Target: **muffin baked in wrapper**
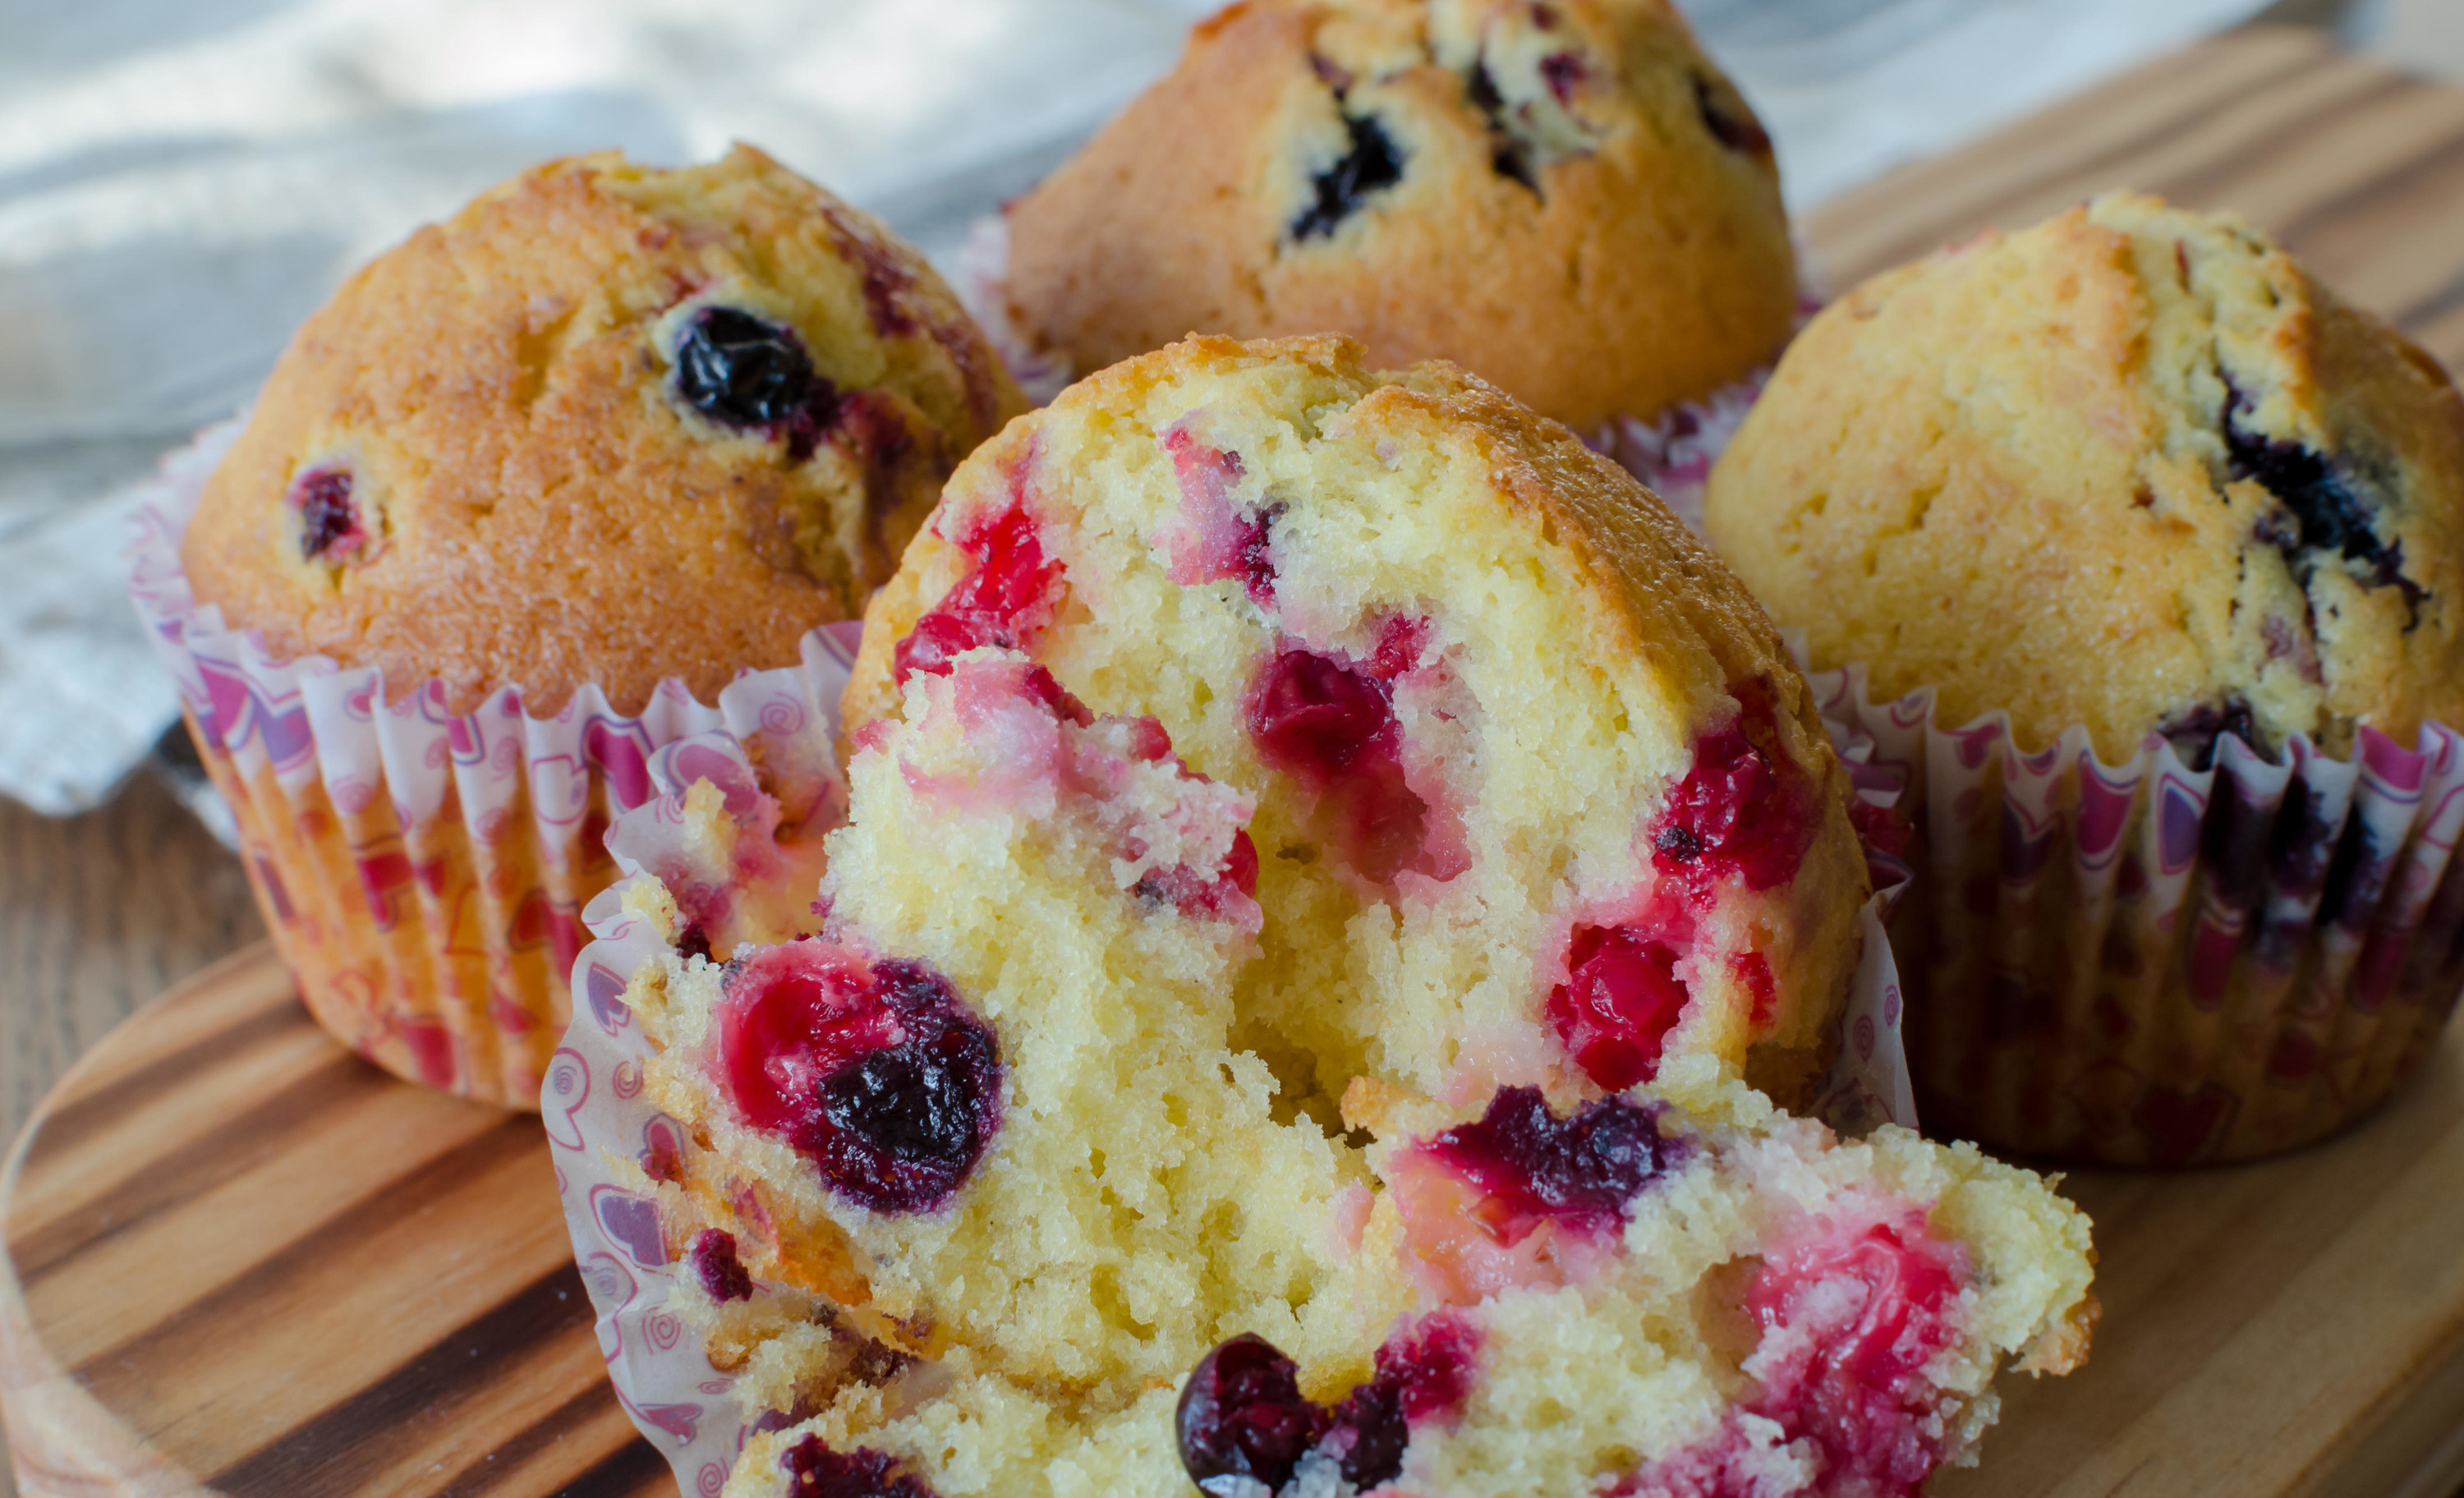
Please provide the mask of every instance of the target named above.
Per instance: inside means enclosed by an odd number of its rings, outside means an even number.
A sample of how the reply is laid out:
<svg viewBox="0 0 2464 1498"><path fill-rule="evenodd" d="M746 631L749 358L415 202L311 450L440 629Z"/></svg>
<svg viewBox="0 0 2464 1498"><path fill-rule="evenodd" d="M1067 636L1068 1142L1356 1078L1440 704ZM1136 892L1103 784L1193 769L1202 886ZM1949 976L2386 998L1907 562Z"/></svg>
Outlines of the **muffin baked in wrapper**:
<svg viewBox="0 0 2464 1498"><path fill-rule="evenodd" d="M683 1493L716 1495L751 1437L793 1423L787 1415L748 1408L672 1303L686 1286L685 1247L662 1223L653 1183L671 1177L685 1131L645 1094L643 1067L652 1048L621 996L639 963L672 949L654 920L627 905L630 879L597 895L583 916L595 937L574 963L575 1013L544 1084L541 1107L577 1263L594 1304L597 1333L618 1398L639 1430L670 1462ZM772 829L781 824L769 759L753 760L731 735L718 731L671 742L647 760L657 798L617 819L606 845L628 875L652 875L678 896L685 916L725 945L738 900L760 899L774 915L815 892L820 861L797 855L816 834L809 825L797 834L807 841L781 850ZM1903 1004L1883 918L1907 871L1888 855L1871 855L1878 891L1863 912L1864 944L1840 1023L1841 1042L1818 1100L1818 1115L1843 1135L1860 1135L1884 1120L1914 1128L1917 1116L1899 1038ZM1895 775L1868 762L1876 747L1850 725L1829 723L1859 797L1886 809L1899 795ZM708 782L737 831L731 841L698 831L685 803L695 782ZM835 736L835 688L826 725L818 720L797 743L825 748Z"/></svg>
<svg viewBox="0 0 2464 1498"><path fill-rule="evenodd" d="M384 685L376 669L343 669L327 657L275 658L254 633L227 628L217 607L197 605L180 562L180 542L203 485L240 429L235 420L167 458L145 497L131 559L131 596L182 696L185 716L205 764L236 819L244 865L268 926L312 1013L337 1039L395 1074L457 1095L532 1109L570 1014L567 989L588 900L619 876L601 843L609 824L651 796L650 757L689 736L725 727L761 755L792 827L833 823L844 798L826 741L805 731L831 712L856 626L825 627L805 636L802 665L742 674L709 706L670 679L635 716L614 713L596 686L584 686L554 716L529 716L518 688L504 688L469 715L447 714L438 683Z"/></svg>
<svg viewBox="0 0 2464 1498"><path fill-rule="evenodd" d="M2429 723L2410 749L2365 727L2349 759L2334 759L2297 736L2273 762L2233 734L2220 737L2205 770L2153 733L2119 766L2098 760L2080 725L2038 754L2021 753L1999 711L1954 728L1939 721L1930 691L1873 703L1861 667L1808 674L1824 716L1852 724L1874 742L1872 765L1898 775L1918 830L1915 882L1892 919L1910 1001L1908 1059L1929 1131L2042 1158L2107 1165L2172 1166L2250 1158L2305 1144L2359 1119L2386 1099L2432 1049L2464 982L2464 869L2451 856L2464 826L2464 734Z"/></svg>
<svg viewBox="0 0 2464 1498"><path fill-rule="evenodd" d="M1678 403L1649 419L1632 415L1617 416L1596 432L1577 432L1587 446L1615 460L1656 493L1692 530L1701 531L1704 489L1711 467L1760 393L1782 351L1774 348L1769 361L1739 380L1694 400ZM1009 252L1006 220L997 212L973 221L959 255L951 285L1032 404L1046 405L1071 382L1073 372L1067 358L1042 347L1019 325L1005 285ZM1826 300L1810 278L1801 281L1790 337L1806 324ZM1801 249L1796 257L1802 274L1809 260Z"/></svg>

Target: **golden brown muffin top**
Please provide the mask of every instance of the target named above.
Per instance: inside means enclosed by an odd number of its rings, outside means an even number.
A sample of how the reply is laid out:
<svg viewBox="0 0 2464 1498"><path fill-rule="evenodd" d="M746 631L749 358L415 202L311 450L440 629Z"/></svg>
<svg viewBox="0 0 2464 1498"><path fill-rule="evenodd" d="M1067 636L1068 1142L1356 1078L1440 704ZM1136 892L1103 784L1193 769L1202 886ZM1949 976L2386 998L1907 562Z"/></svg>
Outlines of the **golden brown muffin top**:
<svg viewBox="0 0 2464 1498"><path fill-rule="evenodd" d="M639 167L611 153L552 162L521 174L365 266L302 327L275 367L243 433L204 491L182 555L197 597L285 656L315 652L383 671L394 697L432 676L463 711L502 686L520 685L532 712L551 712L594 681L619 711L636 711L669 675L707 699L742 669L792 665L807 629L856 614L913 533L951 467L1023 405L1005 370L930 266L875 222L747 146L714 163L669 172Z"/></svg>
<svg viewBox="0 0 2464 1498"><path fill-rule="evenodd" d="M1664 0L1250 0L1198 26L1179 64L1010 212L1010 293L1022 326L1087 372L1195 332L1246 338L1337 331L1359 340L1381 366L1441 357L1463 364L1545 413L1589 433L1621 413L1646 417L1741 377L1774 353L1794 316L1795 272L1770 143L1751 112Z"/></svg>
<svg viewBox="0 0 2464 1498"><path fill-rule="evenodd" d="M2464 403L2435 363L2381 321L2340 301L2266 237L2233 217L2176 210L2150 197L2116 192L2018 233L1990 233L1870 280L1824 311L1799 337L1709 480L1707 534L1782 624L1806 628L1815 666L1866 662L1879 694L1936 686L1945 723L2007 707L2023 746L2038 747L2078 722L2108 761L2126 758L2150 732L2167 735L2195 757L2227 727L2267 750L2299 732L2342 754L2365 722L2408 742L2425 718L2464 724Z"/></svg>

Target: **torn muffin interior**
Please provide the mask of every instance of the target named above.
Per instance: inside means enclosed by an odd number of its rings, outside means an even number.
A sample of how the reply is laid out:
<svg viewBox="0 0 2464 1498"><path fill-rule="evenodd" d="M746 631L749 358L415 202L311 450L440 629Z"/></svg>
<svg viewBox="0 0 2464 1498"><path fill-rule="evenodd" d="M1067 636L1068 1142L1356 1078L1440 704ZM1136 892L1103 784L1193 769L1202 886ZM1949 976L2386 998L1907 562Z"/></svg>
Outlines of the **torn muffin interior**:
<svg viewBox="0 0 2464 1498"><path fill-rule="evenodd" d="M2031 1176L1891 1132L1853 1145L1782 1114L1745 1080L1758 1068L1793 1088L1845 989L1866 884L1833 759L1795 677L1724 573L1617 469L1452 369L1373 375L1340 341L1193 341L1086 382L972 457L874 612L848 694L850 820L829 837L819 929L759 933L646 964L626 994L655 1046L646 1086L693 1140L652 1184L679 1248L719 1230L758 1288L740 1302L716 1249L695 1323L724 1336L745 1395L794 1422L747 1445L731 1490L762 1495L856 1480L929 1492L1485 1493L1669 1488L1698 1472L1743 1472L1771 1492L1885 1492L1970 1449L2004 1360L2066 1368L2084 1345L2086 1223Z"/></svg>
<svg viewBox="0 0 2464 1498"><path fill-rule="evenodd" d="M1991 1377L2008 1360L2061 1372L2084 1350L2087 1223L2028 1174L1888 1128L1857 1144L1779 1112L1709 1056L1673 1057L1650 1086L1567 1102L1517 1085L1458 1107L1362 1081L1346 1095L1341 1134L1277 1108L1272 1074L1234 1042L1227 972L1258 950L1248 797L1190 771L1154 720L1096 717L1016 652L982 647L910 682L901 717L878 721L853 760L854 820L833 838L821 935L649 964L626 993L656 1043L649 1090L695 1140L655 1181L669 1236L693 1271L679 1308L753 1400L793 1420L746 1445L730 1494L803 1494L833 1474L902 1494L1226 1491L1905 1493L1939 1465L1966 1459L1992 1414ZM842 1124L935 1188L890 1195L847 1164ZM938 1068L971 1082L915 1083Z"/></svg>

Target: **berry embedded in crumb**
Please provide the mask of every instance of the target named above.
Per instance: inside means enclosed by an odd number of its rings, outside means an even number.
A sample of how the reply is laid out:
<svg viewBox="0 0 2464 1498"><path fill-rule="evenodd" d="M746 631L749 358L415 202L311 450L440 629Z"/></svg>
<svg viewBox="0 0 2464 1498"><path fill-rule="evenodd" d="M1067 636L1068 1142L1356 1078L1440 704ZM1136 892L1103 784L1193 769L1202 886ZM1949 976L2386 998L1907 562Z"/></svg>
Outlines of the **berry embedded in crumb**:
<svg viewBox="0 0 2464 1498"><path fill-rule="evenodd" d="M1486 121L1491 141L1491 170L1513 181L1537 194L1539 184L1528 148L1507 131L1506 105L1485 62L1476 64L1466 79L1466 97Z"/></svg>
<svg viewBox="0 0 2464 1498"><path fill-rule="evenodd" d="M2229 696L2222 704L2199 703L2160 722L2156 731L2170 742L2178 757L2193 770L2203 772L2210 768L2222 738L2230 734L2255 749L2264 747L2250 703L2237 696Z"/></svg>
<svg viewBox="0 0 2464 1498"><path fill-rule="evenodd" d="M2414 623L2424 589L2402 572L2402 546L2382 541L2371 523L2378 505L2360 491L2351 473L2329 457L2300 445L2249 432L2240 420L2252 408L2251 400L2228 381L2223 430L2233 477L2255 481L2266 489L2290 511L2294 525L2262 525L2261 539L2277 548L2306 588L2308 565L2318 554L2331 554L2358 564L2365 586L2399 586L2411 608Z"/></svg>
<svg viewBox="0 0 2464 1498"><path fill-rule="evenodd" d="M1375 1375L1355 1387L1330 1411L1300 1394L1295 1363L1263 1336L1244 1333L1216 1347L1194 1370L1179 1401L1176 1426L1183 1466L1201 1491L1222 1498L1258 1498L1259 1485L1269 1494L1285 1488L1312 1452L1332 1463L1353 1490L1365 1491L1399 1476L1412 1423L1453 1416L1469 1395L1481 1340L1477 1328L1459 1317L1441 1312L1397 1329L1376 1352Z"/></svg>
<svg viewBox="0 0 2464 1498"><path fill-rule="evenodd" d="M1666 1035L1678 1024L1692 995L1675 969L1683 954L1643 927L1630 924L1610 927L1578 924L1573 929L1568 954L1569 981L1552 989L1547 1007L1551 1026L1566 1050L1595 1084L1609 1091L1620 1091L1656 1075Z"/></svg>
<svg viewBox="0 0 2464 1498"><path fill-rule="evenodd" d="M1388 882L1406 868L1439 875L1427 863L1429 806L1406 782L1400 757L1400 736L1389 683L1340 659L1291 646L1267 658L1253 678L1243 704L1243 719L1264 762L1294 779L1317 797L1337 840L1356 871L1372 881Z"/></svg>
<svg viewBox="0 0 2464 1498"><path fill-rule="evenodd" d="M736 1238L724 1229L707 1227L695 1236L687 1250L687 1262L698 1285L713 1300L723 1303L750 1299L753 1291L752 1277L739 1259Z"/></svg>
<svg viewBox="0 0 2464 1498"><path fill-rule="evenodd" d="M319 468L300 475L294 483L288 498L298 514L299 542L303 561L335 562L348 560L365 550L367 539L354 496L354 479L349 471L337 468Z"/></svg>
<svg viewBox="0 0 2464 1498"><path fill-rule="evenodd" d="M894 650L894 679L901 684L914 672L946 675L953 661L966 650L989 645L1014 649L1050 619L1066 569L1059 561L1046 561L1034 520L1022 504L1014 503L956 537L956 544L976 559L976 567L933 609L922 616Z"/></svg>
<svg viewBox="0 0 2464 1498"><path fill-rule="evenodd" d="M1390 617L1380 626L1369 664L1369 673L1382 681L1391 681L1416 667L1425 652L1430 631L1430 621L1424 616L1397 614Z"/></svg>
<svg viewBox="0 0 2464 1498"><path fill-rule="evenodd" d="M713 956L713 947L706 928L700 921L689 921L676 938L675 949L679 957L686 959L700 958L708 961Z"/></svg>
<svg viewBox="0 0 2464 1498"><path fill-rule="evenodd" d="M1966 1248L1926 1234L1921 1214L1906 1221L1833 1234L1768 1258L1746 1291L1745 1302L1763 1335L1745 1367L1760 1385L1751 1407L1782 1427L1790 1441L1810 1440L1822 1455L1824 1491L1910 1493L1943 1460L1953 1437L1930 1405L1924 1369L1955 1336L1960 1285L1969 1278Z"/></svg>
<svg viewBox="0 0 2464 1498"><path fill-rule="evenodd" d="M1313 201L1292 221L1288 236L1295 242L1332 235L1344 220L1359 209L1368 197L1401 181L1404 168L1404 155L1373 116L1343 116L1350 142L1348 152L1329 169L1312 177Z"/></svg>
<svg viewBox="0 0 2464 1498"><path fill-rule="evenodd" d="M788 1474L788 1491L795 1498L936 1498L932 1489L921 1481L900 1470L897 1464L885 1454L866 1448L844 1454L831 1449L817 1436L809 1436L781 1453L781 1465Z"/></svg>
<svg viewBox="0 0 2464 1498"><path fill-rule="evenodd" d="M793 330L734 308L713 305L696 310L678 338L674 351L676 393L687 405L715 422L737 429L766 429L787 424L803 412L818 391L833 399L828 381L819 378L803 342Z"/></svg>
<svg viewBox="0 0 2464 1498"><path fill-rule="evenodd" d="M1374 1377L1356 1387L1336 1406L1326 1446L1339 1449L1340 1471L1358 1489L1365 1490L1398 1476L1412 1423L1455 1415L1470 1394L1481 1339L1477 1327L1458 1316L1441 1312L1394 1333L1376 1352Z"/></svg>
<svg viewBox="0 0 2464 1498"><path fill-rule="evenodd" d="M1254 843L1245 830L1236 832L1221 877L1207 877L1185 866L1151 870L1141 876L1131 892L1134 897L1155 906L1169 905L1191 916L1221 916L1231 913L1231 893L1254 900L1259 864Z"/></svg>
<svg viewBox="0 0 2464 1498"><path fill-rule="evenodd" d="M1668 798L1661 824L1652 834L1654 869L1700 896L1732 870L1752 892L1771 889L1791 880L1819 826L1821 808L1815 786L1779 743L1774 707L1768 689L1759 681L1731 686L1742 706L1737 720L1698 739L1693 766Z"/></svg>
<svg viewBox="0 0 2464 1498"><path fill-rule="evenodd" d="M1281 1487L1328 1427L1327 1413L1298 1390L1296 1364L1263 1336L1243 1333L1210 1351L1192 1373L1178 1401L1176 1428L1181 1463L1200 1490L1220 1498L1248 1498L1244 1481L1263 1485L1268 1491Z"/></svg>
<svg viewBox="0 0 2464 1498"><path fill-rule="evenodd" d="M1570 103L1573 93L1589 75L1588 65L1579 55L1568 51L1550 55L1541 60L1540 72L1552 96L1561 104Z"/></svg>
<svg viewBox="0 0 2464 1498"><path fill-rule="evenodd" d="M1661 1135L1660 1108L1611 1097L1583 1102L1562 1120L1551 1112L1537 1087L1501 1088L1480 1119L1447 1129L1419 1147L1485 1195L1481 1214L1495 1236L1509 1246L1544 1222L1555 1222L1576 1232L1602 1237L1620 1227L1632 1202L1647 1186L1680 1163L1687 1154L1683 1141Z"/></svg>
<svg viewBox="0 0 2464 1498"><path fill-rule="evenodd" d="M721 1080L738 1114L749 1126L780 1135L808 1158L832 1191L875 1212L923 1212L943 1204L977 1164L1000 1125L1001 1065L992 1028L967 1010L945 980L917 961L870 962L815 937L765 949L748 963L730 965L719 1008Z"/></svg>
<svg viewBox="0 0 2464 1498"><path fill-rule="evenodd" d="M1264 608L1274 605L1275 569L1271 554L1271 529L1287 506L1279 501L1246 513L1236 505L1231 491L1245 470L1237 451L1216 448L1196 437L1185 421L1170 428L1159 439L1174 463L1181 498L1178 516L1157 540L1169 557L1171 580L1185 586L1221 580L1240 580L1251 600Z"/></svg>

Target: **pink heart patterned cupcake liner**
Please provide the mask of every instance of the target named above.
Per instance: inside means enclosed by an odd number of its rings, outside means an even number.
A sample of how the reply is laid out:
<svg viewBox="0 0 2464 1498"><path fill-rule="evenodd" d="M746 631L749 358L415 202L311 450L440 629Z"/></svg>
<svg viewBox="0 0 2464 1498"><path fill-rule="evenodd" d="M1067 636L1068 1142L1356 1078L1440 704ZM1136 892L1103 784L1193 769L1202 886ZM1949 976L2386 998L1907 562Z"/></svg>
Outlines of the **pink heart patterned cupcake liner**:
<svg viewBox="0 0 2464 1498"><path fill-rule="evenodd" d="M1938 722L1930 691L1872 702L1861 666L1811 675L1822 710L1873 740L1872 765L1901 780L1918 828L1915 883L1893 917L1910 1004L1907 1054L1929 1129L2029 1156L2103 1165L2171 1166L2249 1158L2292 1148L2341 1130L2380 1105L2431 1050L2464 983L2464 865L2451 856L2464 826L2464 735L2431 723L2409 749L2366 727L2347 760L2297 737L2273 764L2237 737L2219 738L2210 767L2196 769L2158 735L2119 766L2102 763L2076 726L2039 754L2022 753L1998 711L1956 728Z"/></svg>

